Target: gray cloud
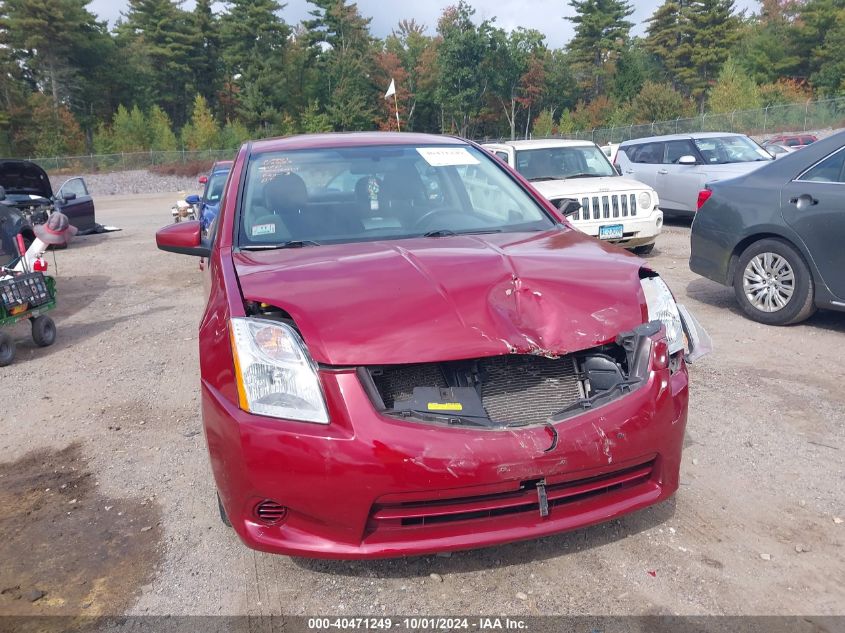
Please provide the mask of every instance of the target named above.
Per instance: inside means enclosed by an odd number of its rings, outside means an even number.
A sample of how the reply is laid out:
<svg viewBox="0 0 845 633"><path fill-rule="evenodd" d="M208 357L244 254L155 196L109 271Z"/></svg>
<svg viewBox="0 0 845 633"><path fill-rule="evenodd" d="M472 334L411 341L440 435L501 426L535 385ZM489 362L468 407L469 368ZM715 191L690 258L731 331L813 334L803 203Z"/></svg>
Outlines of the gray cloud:
<svg viewBox="0 0 845 633"><path fill-rule="evenodd" d="M548 43L553 47L563 47L573 35L572 24L563 18L574 13L565 0L471 0L471 5L477 10L476 17L483 19L495 17L498 25L508 30L521 26L538 30L546 35ZM372 31L376 36L383 37L390 33L400 20L413 18L419 23L427 25L433 33L438 18L444 7L455 4L458 0L417 0L413 2L386 2L382 0L358 0L359 10L367 17L372 17ZM123 0L93 0L88 7L91 11L113 24L126 9L127 3ZM289 0L281 15L286 22L294 24L306 18L312 6L305 0ZM635 33L640 34L644 31L643 21L649 18L662 0L634 1L635 12L631 19L636 23ZM759 3L755 0L737 0L736 7L752 12L757 10ZM193 2L189 0L184 4L185 8L192 8Z"/></svg>

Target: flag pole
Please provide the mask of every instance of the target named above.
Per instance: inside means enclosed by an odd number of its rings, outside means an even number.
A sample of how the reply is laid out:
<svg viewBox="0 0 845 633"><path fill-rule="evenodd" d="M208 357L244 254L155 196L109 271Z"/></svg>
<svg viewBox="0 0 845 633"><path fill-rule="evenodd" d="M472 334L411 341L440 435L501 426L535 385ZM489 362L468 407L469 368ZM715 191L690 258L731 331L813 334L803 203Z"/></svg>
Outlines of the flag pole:
<svg viewBox="0 0 845 633"><path fill-rule="evenodd" d="M396 113L397 127L398 132L401 132L400 118L399 113L398 105L398 101L396 92L394 92L395 112Z"/></svg>

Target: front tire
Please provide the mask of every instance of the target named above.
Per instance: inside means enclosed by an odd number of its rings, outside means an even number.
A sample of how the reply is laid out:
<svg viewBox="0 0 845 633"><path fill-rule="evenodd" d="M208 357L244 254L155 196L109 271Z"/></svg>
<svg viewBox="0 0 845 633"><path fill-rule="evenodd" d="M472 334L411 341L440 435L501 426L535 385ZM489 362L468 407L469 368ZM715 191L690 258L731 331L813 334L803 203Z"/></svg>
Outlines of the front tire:
<svg viewBox="0 0 845 633"><path fill-rule="evenodd" d="M40 316L31 320L32 336L34 342L40 347L48 347L54 343L57 335L55 323L49 316Z"/></svg>
<svg viewBox="0 0 845 633"><path fill-rule="evenodd" d="M16 352L16 347L13 339L8 333L0 332L0 367L4 367L11 364L14 360Z"/></svg>
<svg viewBox="0 0 845 633"><path fill-rule="evenodd" d="M804 321L815 312L813 279L810 269L799 252L788 243L778 239L762 239L748 246L739 258L733 281L735 295L741 309L752 320L769 325L787 325Z"/></svg>

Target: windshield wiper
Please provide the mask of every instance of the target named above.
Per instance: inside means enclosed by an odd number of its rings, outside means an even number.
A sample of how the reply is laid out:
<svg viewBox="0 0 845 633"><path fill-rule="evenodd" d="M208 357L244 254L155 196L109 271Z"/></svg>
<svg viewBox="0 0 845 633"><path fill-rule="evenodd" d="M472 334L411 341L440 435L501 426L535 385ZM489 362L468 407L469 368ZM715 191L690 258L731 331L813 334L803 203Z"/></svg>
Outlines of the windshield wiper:
<svg viewBox="0 0 845 633"><path fill-rule="evenodd" d="M496 228L494 229L483 229L462 231L458 232L448 229L441 229L429 231L422 236L431 238L464 235L475 235L484 234L501 233L503 229Z"/></svg>
<svg viewBox="0 0 845 633"><path fill-rule="evenodd" d="M542 177L538 177L528 178L529 182L539 182L544 181L557 180L562 179L562 177L544 176Z"/></svg>
<svg viewBox="0 0 845 633"><path fill-rule="evenodd" d="M579 173L567 176L565 179L588 178L589 177L601 177L600 175L593 173L583 172Z"/></svg>
<svg viewBox="0 0 845 633"><path fill-rule="evenodd" d="M291 248L301 248L307 246L320 246L318 242L310 240L292 240L277 244L257 245L243 246L240 250L248 251L252 251L275 250Z"/></svg>

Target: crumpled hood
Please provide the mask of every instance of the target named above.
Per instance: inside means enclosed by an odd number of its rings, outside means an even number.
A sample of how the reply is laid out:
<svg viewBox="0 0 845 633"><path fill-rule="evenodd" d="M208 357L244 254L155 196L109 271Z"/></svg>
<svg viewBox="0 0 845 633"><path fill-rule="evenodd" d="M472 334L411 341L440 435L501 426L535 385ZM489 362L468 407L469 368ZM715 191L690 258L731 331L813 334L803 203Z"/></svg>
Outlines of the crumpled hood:
<svg viewBox="0 0 845 633"><path fill-rule="evenodd" d="M286 310L296 322L315 361L331 365L373 365L445 361L517 353L563 354L612 341L618 333L632 329L644 321L644 300L639 282L640 259L572 230L556 229L540 233L504 234L409 239L267 251L234 253L233 257L244 298L274 305Z"/></svg>
<svg viewBox="0 0 845 633"><path fill-rule="evenodd" d="M49 179L45 171L38 165L29 161L8 159L10 160L0 160L0 186L4 187L7 194L23 194L35 196L49 200L53 194Z"/></svg>
<svg viewBox="0 0 845 633"><path fill-rule="evenodd" d="M579 200L583 197L609 193L651 191L651 187L631 178L609 176L611 177L584 178L565 180L539 181L532 184L543 196L550 200L564 198L575 198Z"/></svg>

